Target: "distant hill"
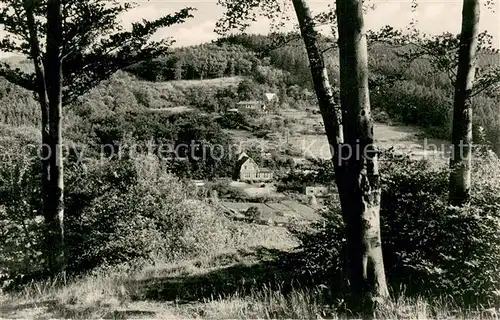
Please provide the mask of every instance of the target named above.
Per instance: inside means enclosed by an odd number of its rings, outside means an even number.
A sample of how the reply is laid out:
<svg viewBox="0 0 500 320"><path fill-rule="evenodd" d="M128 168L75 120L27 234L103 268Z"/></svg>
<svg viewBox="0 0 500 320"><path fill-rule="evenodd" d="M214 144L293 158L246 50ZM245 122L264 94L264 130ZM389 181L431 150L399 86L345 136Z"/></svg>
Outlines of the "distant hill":
<svg viewBox="0 0 500 320"><path fill-rule="evenodd" d="M227 107L235 100L257 92L268 91L278 93L282 99L298 108L309 107L316 100L306 100L307 93L313 90L306 52L302 40L297 39L276 47L274 38L261 35L234 35L212 43L174 49L164 57L139 63L126 69L102 84L80 99L79 109L84 115L94 111L101 113L131 110L143 108L164 108L189 105L194 105L207 111L219 110L221 104ZM393 80L405 67L396 52L406 49L383 44L372 44L369 52L371 100L374 111L384 111L392 119L403 123L421 126L438 138L450 137L451 117L452 87L449 79L443 74L437 73L425 59L416 60L405 72L403 80ZM0 97L2 104L0 111L0 121L14 125L36 123L39 119L36 105L31 94L0 81ZM480 95L473 100L475 111L475 128L484 127L487 140L491 141L500 152L500 125L499 98ZM338 53L332 49L325 53L329 73L334 85L338 80ZM498 63L498 55L483 54L480 58L480 65L484 66ZM29 69L31 65L29 61L13 58L10 63ZM250 80L245 83L247 93L238 92L238 87L244 79ZM331 45L325 37L321 45L326 49Z"/></svg>

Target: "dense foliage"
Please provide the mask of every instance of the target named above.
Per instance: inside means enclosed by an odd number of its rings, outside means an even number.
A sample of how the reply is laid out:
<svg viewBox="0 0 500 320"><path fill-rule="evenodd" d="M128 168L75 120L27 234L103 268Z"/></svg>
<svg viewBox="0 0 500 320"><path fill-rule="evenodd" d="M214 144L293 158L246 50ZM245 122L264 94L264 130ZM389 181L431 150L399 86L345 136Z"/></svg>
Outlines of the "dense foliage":
<svg viewBox="0 0 500 320"><path fill-rule="evenodd" d="M235 157L232 137L222 129L248 130L258 137L265 138L284 129L290 120L277 115L260 118L245 113L226 113L240 100L253 100L267 92L277 92L282 103L297 108L315 108L307 59L302 43L298 40L273 48L273 39L263 36L231 36L216 43L177 49L165 57L141 62L128 69L129 73L121 71L83 96L65 109L64 138L84 149L86 162L79 162L78 153L68 154L66 175L67 235L71 270L81 271L100 265L140 259L152 259L155 255L188 257L231 242L231 233L217 208L204 200L198 200L200 195L177 178L212 179L232 176ZM482 163L475 168L472 205L460 210L447 205L447 171L423 163L387 155L381 163L383 189L381 210L384 253L388 276L393 288L403 287L411 294L452 294L467 303L481 301L490 302L498 296L499 225L499 163ZM36 150L32 147L40 140L32 128L39 124L39 111L31 93L1 80L0 85L0 121L9 125L1 128L2 166L0 170L0 241L5 244L0 251L0 280L41 272L41 224L38 167L33 161ZM420 125L439 137L449 137L452 89L446 76L436 72L425 59L417 60L400 76L405 66L393 47L371 44L370 55L371 76L370 83L372 104L377 114L408 124ZM303 242L296 267L314 281L338 287L343 271L343 225L337 202L333 201L323 220L307 232L297 233ZM248 148L247 152L262 166L273 169L279 179L278 191L302 192L305 185L317 183L330 184L334 181L331 162L317 161L307 168L293 165L291 150L287 156L272 151L264 157L258 148ZM497 96L479 95L474 98L476 142L492 143L498 152L500 144L500 116ZM202 191L235 201L255 201L241 191L230 187L227 181L208 182ZM331 78L337 80L336 52L332 50L327 53ZM217 159L203 153L221 147L225 154ZM203 79L211 85L192 85L193 80ZM171 154L171 148L183 146L178 154ZM169 112L176 107L183 109L181 113ZM218 83L208 81L221 77L226 77ZM292 261L287 260L287 269L292 267Z"/></svg>
<svg viewBox="0 0 500 320"><path fill-rule="evenodd" d="M150 81L159 81L178 80L185 79L189 80L196 79L209 79L218 78L226 76L247 76L251 75L254 69L259 62L255 55L241 46L225 46L219 47L213 44L204 44L191 47L178 49L166 57L142 62L128 68L132 72Z"/></svg>
<svg viewBox="0 0 500 320"><path fill-rule="evenodd" d="M121 73L103 84L81 99L78 108L98 108L104 113L109 109L166 108L180 106L191 106L207 112L221 112L234 107L238 101L259 99L265 91L278 93L282 104L298 108L308 108L315 103L306 52L300 39L296 39L283 44L276 44L275 36L235 35L221 39L215 43L176 49L167 56L139 63L126 70L150 81L142 81ZM421 126L438 138L448 138L450 134L452 96L453 92L450 80L446 74L435 70L431 62L425 58L414 59L409 67L404 55L408 48L373 42L370 46L370 83L372 104L376 114L387 114L392 120ZM500 122L498 107L499 97L485 91L473 98L475 121L474 129L476 142L487 142L498 154ZM18 124L32 124L38 121L39 113L31 96L17 89L5 88L5 91L16 93L16 99L7 101L1 113L5 123ZM230 85L214 86L192 86L160 81L169 80L214 79L239 75L247 77L247 81L225 81ZM338 77L338 57L335 49L325 52L331 78L335 84ZM495 53L480 55L480 67L491 66L495 59ZM26 110L21 114L8 110ZM481 130L484 134L484 141L478 136ZM329 39L322 39L326 47Z"/></svg>
<svg viewBox="0 0 500 320"><path fill-rule="evenodd" d="M470 206L463 208L450 207L447 203L447 171L424 162L411 160L394 154L386 154L382 169L382 184L381 225L385 265L391 287L407 295L450 296L458 304L497 303L498 299L500 244L500 223L498 176L500 162L497 158L479 163L474 172L473 200ZM325 221L318 222L315 229L299 232L303 247L296 256L299 268L316 282L339 287L343 268L343 252L345 243L343 222L337 204L332 203L329 209L324 212Z"/></svg>
<svg viewBox="0 0 500 320"><path fill-rule="evenodd" d="M66 188L65 201L67 210L66 221L66 238L68 249L69 271L78 273L99 266L144 259L153 259L158 256L174 259L180 256L187 257L202 253L207 253L225 243L229 243L232 232L218 209L197 196L194 189L169 173L164 164L154 157L141 155L133 159L106 159L86 158L81 161L68 159L65 180ZM41 258L42 232L43 224L39 204L40 191L35 182L38 177L39 168L36 164L36 157L30 157L26 150L21 153L22 145L8 147L12 153L11 162L5 162L0 171L0 221L1 227L0 239L3 244L0 251L0 288L5 285L21 283L43 273L43 262Z"/></svg>
<svg viewBox="0 0 500 320"><path fill-rule="evenodd" d="M197 179L211 179L228 176L232 174L235 151L232 138L218 125L214 123L212 117L191 112L176 114L144 111L140 112L120 112L109 115L98 116L82 119L78 124L68 130L68 136L73 137L86 146L86 151L91 154L112 158L128 158L143 154L153 155L166 164L171 171L181 177Z"/></svg>

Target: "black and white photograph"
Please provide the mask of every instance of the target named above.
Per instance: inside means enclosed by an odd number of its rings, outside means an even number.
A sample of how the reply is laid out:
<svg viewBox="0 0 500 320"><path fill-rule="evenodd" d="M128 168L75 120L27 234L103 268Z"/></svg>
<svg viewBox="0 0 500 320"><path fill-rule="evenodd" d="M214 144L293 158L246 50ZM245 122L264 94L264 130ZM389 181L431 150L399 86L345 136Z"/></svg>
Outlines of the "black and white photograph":
<svg viewBox="0 0 500 320"><path fill-rule="evenodd" d="M500 319L500 0L0 0L0 319L402 319Z"/></svg>

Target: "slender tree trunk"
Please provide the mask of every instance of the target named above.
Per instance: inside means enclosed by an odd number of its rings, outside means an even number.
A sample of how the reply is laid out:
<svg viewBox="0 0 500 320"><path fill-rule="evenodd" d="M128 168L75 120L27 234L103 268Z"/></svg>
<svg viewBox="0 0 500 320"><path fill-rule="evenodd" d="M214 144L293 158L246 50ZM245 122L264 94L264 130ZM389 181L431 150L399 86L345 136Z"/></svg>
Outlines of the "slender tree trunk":
<svg viewBox="0 0 500 320"><path fill-rule="evenodd" d="M37 99L41 108L41 122L42 142L42 146L44 146L48 143L49 130L48 109L48 97L47 97L45 73L41 55L40 48L33 10L34 10L34 0L25 0L23 4L27 19L27 25L29 33L30 46L31 56L33 60L35 72L37 91L36 90ZM42 186L48 185L49 178L49 165L47 148L43 147L42 152ZM42 187L43 191L47 189Z"/></svg>
<svg viewBox="0 0 500 320"><path fill-rule="evenodd" d="M385 274L381 243L380 220L380 205L381 189L378 168L378 153L374 144L373 122L371 116L368 82L368 61L367 42L363 18L362 0L336 0L339 38L340 76L340 101L342 110L345 145L342 149L342 166L346 167L345 178L339 185L339 195L347 231L347 261L350 284L352 292L366 303L366 310L372 310L374 306L373 302L384 300L389 297Z"/></svg>
<svg viewBox="0 0 500 320"><path fill-rule="evenodd" d="M298 18L301 32L308 54L313 81L328 140L331 147L335 171L335 177L347 232L347 263L350 286L358 305L372 311L374 299L389 297L385 276L380 237L380 185L377 162L377 156L373 144L373 124L371 119L368 86L367 45L363 32L363 20L360 2L352 1L340 4L339 29L343 31L339 42L341 47L341 113L338 108L328 76L311 13L304 0L292 0ZM358 144L367 154L354 153ZM367 298L368 305L361 304L359 298ZM354 152L348 157L349 150Z"/></svg>
<svg viewBox="0 0 500 320"><path fill-rule="evenodd" d="M335 147L339 146L344 140L341 121L342 117L339 106L335 100L334 93L328 75L324 60L323 55L319 46L319 39L317 31L315 29L315 24L308 6L304 0L293 0L294 7L299 23L301 34L305 44L308 56L314 88L317 96L319 107L321 112L326 133L330 146ZM334 159L335 168L340 161ZM333 152L332 157L337 157L339 153Z"/></svg>
<svg viewBox="0 0 500 320"><path fill-rule="evenodd" d="M47 94L46 79L44 65L42 59L38 37L33 10L34 10L36 0L24 0L23 5L26 13L27 25L29 33L30 46L31 56L33 60L35 72L37 89L36 93L39 104L41 108L41 130L42 136L41 159L42 211L46 218L50 208L49 204L51 191L50 172L50 150L49 107L49 100ZM48 271L52 270L51 263L51 246L46 246L45 250L47 266ZM50 220L46 220L46 230L51 230ZM48 242L49 235L47 231L46 237Z"/></svg>
<svg viewBox="0 0 500 320"><path fill-rule="evenodd" d="M470 98L475 74L475 63L478 40L478 31L480 12L480 7L479 0L464 0L462 14L462 23L460 40L458 70L455 86L452 134L452 140L453 152L450 161L450 167L451 171L449 184L450 198L450 203L459 206L466 204L469 200L470 196L471 174L471 166L472 156L471 152L472 142L472 108Z"/></svg>
<svg viewBox="0 0 500 320"><path fill-rule="evenodd" d="M52 274L56 274L64 271L65 267L64 231L63 220L64 215L63 198L63 191L64 187L63 180L62 142L61 127L62 103L62 57L61 53L62 37L62 15L61 0L48 0L47 9L47 43L46 70L48 71L46 76L47 90L49 101L49 145L51 154L49 158L50 166L50 188L44 214L46 223L48 228L47 243L49 268Z"/></svg>

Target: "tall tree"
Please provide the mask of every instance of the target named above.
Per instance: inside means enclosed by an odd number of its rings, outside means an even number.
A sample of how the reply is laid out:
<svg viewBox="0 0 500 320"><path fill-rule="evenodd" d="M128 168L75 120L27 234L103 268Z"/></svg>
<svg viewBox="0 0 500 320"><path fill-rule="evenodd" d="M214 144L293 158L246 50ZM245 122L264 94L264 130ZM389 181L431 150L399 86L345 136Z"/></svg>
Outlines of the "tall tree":
<svg viewBox="0 0 500 320"><path fill-rule="evenodd" d="M0 64L0 74L10 82L33 92L36 96L41 109L42 151L42 193L43 211L46 227L46 254L47 270L54 275L65 269L64 249L64 223L62 142L61 129L62 107L72 102L120 69L144 60L164 55L173 40L150 41L151 36L159 29L183 22L191 16L192 8L186 8L176 13L162 17L156 20L133 23L130 31L124 30L119 19L120 15L134 7L130 4L115 0L0 0L0 22L7 34L0 43L0 50L23 55L33 61L34 73L28 73L13 68L7 63ZM42 39L46 39L46 46L41 45Z"/></svg>
<svg viewBox="0 0 500 320"><path fill-rule="evenodd" d="M48 101L49 127L48 143L47 147L50 154L48 158L49 171L48 188L43 192L48 194L44 206L44 216L46 223L47 231L46 247L49 270L53 273L57 273L64 270L65 262L64 237L64 227L63 223L64 211L63 195L64 187L63 175L61 119L62 115L62 78L63 80L62 67L61 50L63 45L62 40L62 9L61 0L48 0L47 5L47 20L46 35L47 43L46 48L45 70L51 70L46 75L46 86Z"/></svg>
<svg viewBox="0 0 500 320"><path fill-rule="evenodd" d="M302 36L308 55L310 70L328 140L332 149L332 159L335 170L335 178L340 198L342 211L347 233L347 260L349 280L354 299L363 310L373 311L374 302L389 296L385 275L381 245L380 224L380 196L381 192L377 158L378 153L374 146L373 131L373 123L371 118L368 85L368 64L367 43L363 21L363 9L361 0L337 0L337 15L339 38L341 79L340 92L340 111L328 77L318 33L315 29L315 21L305 0L292 0ZM246 27L246 23L240 24L239 19L250 16L250 10L261 5L268 9L277 2L271 1L244 2L239 0L218 1L227 7L226 17L218 25L221 30L235 26ZM274 7L278 13L282 8ZM362 152L352 152L358 150Z"/></svg>
<svg viewBox="0 0 500 320"><path fill-rule="evenodd" d="M453 112L452 139L453 152L450 161L450 169L451 169L449 186L450 198L450 203L454 205L462 205L469 202L471 181L471 166L472 156L471 152L472 136L472 112L471 97L475 73L475 63L478 44L480 8L479 0L463 0L462 20L457 73L455 88Z"/></svg>
<svg viewBox="0 0 500 320"><path fill-rule="evenodd" d="M382 29L377 33L369 34L372 40L405 45L410 44L410 49L406 47L399 55L403 60L404 69L396 78L400 78L413 61L420 59L426 59L435 70L446 75L452 85L454 97L453 106L453 116L451 140L453 149L450 161L449 199L450 204L460 206L467 204L470 198L473 133L472 98L482 93L492 97L498 97L498 85L500 81L500 68L497 64L489 65L483 65L481 72L477 75L476 58L477 53L482 51L488 54L499 54L499 49L493 46L492 36L485 31L479 34L480 5L478 0L464 0L463 4L461 33L457 35L448 32L430 37L420 34L416 29L411 36L389 26Z"/></svg>
<svg viewBox="0 0 500 320"><path fill-rule="evenodd" d="M362 297L371 296L366 302L370 303L379 298L385 298L389 296L385 275L381 243L380 220L380 205L381 189L378 168L378 152L375 148L373 122L371 115L368 82L368 56L366 32L363 17L363 5L362 0L336 0L339 41L340 77L340 102L342 110L345 145L349 148L341 148L352 155L347 157L343 156L345 168L345 179L338 186L347 233L348 269L354 294Z"/></svg>

